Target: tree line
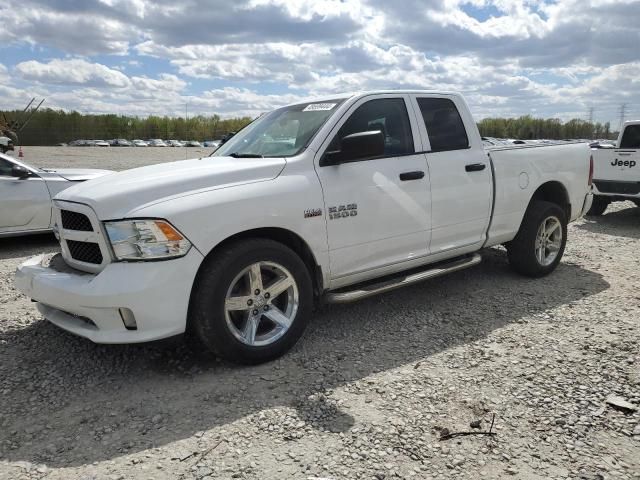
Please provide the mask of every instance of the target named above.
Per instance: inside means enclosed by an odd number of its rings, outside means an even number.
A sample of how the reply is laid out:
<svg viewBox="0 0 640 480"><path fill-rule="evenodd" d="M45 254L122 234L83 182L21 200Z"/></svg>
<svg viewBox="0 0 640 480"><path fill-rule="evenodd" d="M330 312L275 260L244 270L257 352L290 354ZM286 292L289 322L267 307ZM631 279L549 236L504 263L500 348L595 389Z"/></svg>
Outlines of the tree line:
<svg viewBox="0 0 640 480"><path fill-rule="evenodd" d="M36 112L18 136L20 145L54 145L78 139L113 139L117 138L134 139L150 139L155 138L204 141L219 138L228 133L238 130L251 121L249 117L223 119L217 115L205 116L181 117L155 116L143 117L109 114L82 114L76 111L64 111L44 108ZM9 122L20 117L20 111L7 111L3 113Z"/></svg>
<svg viewBox="0 0 640 480"><path fill-rule="evenodd" d="M19 134L19 142L23 145L53 145L79 139L111 139L115 138L138 139L160 138L165 139L200 140L217 139L230 132L238 130L252 120L248 117L222 119L219 115L204 116L200 115L188 118L179 117L157 116L141 117L110 114L82 114L76 111L53 110L45 108L36 112L27 125ZM615 138L617 132L611 132L609 123L593 123L578 119L574 119L564 122L558 119L535 118L528 115L517 118L486 118L477 123L481 134L489 137L523 139L538 139ZM20 111L7 111L3 113L9 121L20 116Z"/></svg>
<svg viewBox="0 0 640 480"><path fill-rule="evenodd" d="M589 122L579 119L573 119L566 122L553 118L548 119L537 118L527 115L516 118L486 118L480 121L478 125L481 135L488 137L521 139L525 140L534 139L612 139L617 137L617 132L611 132L610 123Z"/></svg>

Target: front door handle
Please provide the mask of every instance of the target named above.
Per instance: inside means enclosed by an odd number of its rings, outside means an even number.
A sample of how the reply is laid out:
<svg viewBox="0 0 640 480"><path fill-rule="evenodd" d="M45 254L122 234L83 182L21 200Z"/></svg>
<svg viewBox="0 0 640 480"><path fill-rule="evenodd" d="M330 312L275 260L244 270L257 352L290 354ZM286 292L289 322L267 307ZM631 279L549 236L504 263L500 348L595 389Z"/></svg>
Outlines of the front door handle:
<svg viewBox="0 0 640 480"><path fill-rule="evenodd" d="M422 179L425 175L423 171L412 171L410 172L405 172L400 174L399 177L401 181L406 181Z"/></svg>
<svg viewBox="0 0 640 480"><path fill-rule="evenodd" d="M486 165L483 163L476 163L474 164L469 164L465 166L465 170L468 172L481 171L485 169Z"/></svg>

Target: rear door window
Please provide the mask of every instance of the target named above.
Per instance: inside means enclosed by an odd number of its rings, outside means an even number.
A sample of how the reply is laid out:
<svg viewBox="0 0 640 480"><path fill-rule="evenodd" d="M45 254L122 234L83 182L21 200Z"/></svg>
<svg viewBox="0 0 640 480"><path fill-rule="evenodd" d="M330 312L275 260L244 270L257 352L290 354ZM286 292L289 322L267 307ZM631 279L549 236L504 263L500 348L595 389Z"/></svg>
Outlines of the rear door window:
<svg viewBox="0 0 640 480"><path fill-rule="evenodd" d="M630 125L625 128L622 139L621 138L620 148L627 149L640 149L640 125Z"/></svg>
<svg viewBox="0 0 640 480"><path fill-rule="evenodd" d="M432 153L437 152L464 149L469 148L469 142L465 127L460 115L455 105L451 100L444 98L416 98L428 133Z"/></svg>

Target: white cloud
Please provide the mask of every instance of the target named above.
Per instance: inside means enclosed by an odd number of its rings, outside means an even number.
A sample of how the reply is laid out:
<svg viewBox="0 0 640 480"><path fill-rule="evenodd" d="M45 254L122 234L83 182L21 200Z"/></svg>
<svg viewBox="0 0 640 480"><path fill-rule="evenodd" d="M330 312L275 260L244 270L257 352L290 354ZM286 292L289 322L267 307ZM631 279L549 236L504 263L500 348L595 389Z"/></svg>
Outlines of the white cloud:
<svg viewBox="0 0 640 480"><path fill-rule="evenodd" d="M640 113L640 91L638 87L640 0L565 0L549 3L544 0L350 0L239 0L235 2L202 0L87 0L81 3L67 0L9 0L11 8L5 9L0 41L9 49L32 45L34 59L8 66L15 79L0 67L0 84L8 93L11 88L46 94L55 106L100 112L182 114L186 101L195 113L254 114L308 95L376 88L425 88L463 91L478 116L535 113L541 115L571 115L595 105L597 119L612 120L618 103L625 102Z"/></svg>
<svg viewBox="0 0 640 480"><path fill-rule="evenodd" d="M127 88L130 84L129 78L121 72L101 64L88 62L82 59L56 59L44 64L33 60L20 63L16 65L15 70L23 79L49 84L78 85L90 85L100 87Z"/></svg>

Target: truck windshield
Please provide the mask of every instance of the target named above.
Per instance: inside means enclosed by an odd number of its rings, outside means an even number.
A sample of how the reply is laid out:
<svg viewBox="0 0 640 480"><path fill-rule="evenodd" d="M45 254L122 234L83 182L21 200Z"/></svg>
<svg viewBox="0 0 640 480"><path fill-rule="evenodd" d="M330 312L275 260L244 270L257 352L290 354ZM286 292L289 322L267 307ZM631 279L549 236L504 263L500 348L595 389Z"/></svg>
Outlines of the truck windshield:
<svg viewBox="0 0 640 480"><path fill-rule="evenodd" d="M244 128L218 149L211 156L230 156L238 158L275 157L286 157L296 155L305 148L320 128L335 111L345 99L337 99L319 102L304 103L281 108L268 113L259 118Z"/></svg>

